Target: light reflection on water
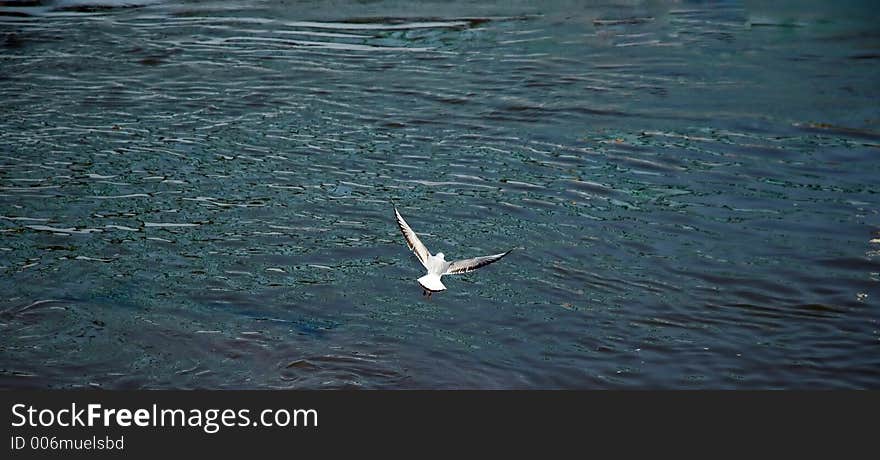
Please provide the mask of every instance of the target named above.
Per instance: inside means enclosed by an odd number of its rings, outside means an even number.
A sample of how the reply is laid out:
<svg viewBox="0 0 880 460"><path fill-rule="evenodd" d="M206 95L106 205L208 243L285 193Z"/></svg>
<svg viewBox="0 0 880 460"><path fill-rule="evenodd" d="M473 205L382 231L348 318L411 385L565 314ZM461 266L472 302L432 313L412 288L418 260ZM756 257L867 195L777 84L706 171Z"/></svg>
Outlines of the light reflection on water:
<svg viewBox="0 0 880 460"><path fill-rule="evenodd" d="M880 379L878 176L877 15L849 1L841 9L770 7L732 2L652 2L467 4L386 2L302 7L270 2L28 2L0 7L0 380L4 387L211 388L733 388L876 387ZM414 280L423 274L394 226L392 200L429 247L453 259L523 247L494 266L444 282L450 289L426 302Z"/></svg>

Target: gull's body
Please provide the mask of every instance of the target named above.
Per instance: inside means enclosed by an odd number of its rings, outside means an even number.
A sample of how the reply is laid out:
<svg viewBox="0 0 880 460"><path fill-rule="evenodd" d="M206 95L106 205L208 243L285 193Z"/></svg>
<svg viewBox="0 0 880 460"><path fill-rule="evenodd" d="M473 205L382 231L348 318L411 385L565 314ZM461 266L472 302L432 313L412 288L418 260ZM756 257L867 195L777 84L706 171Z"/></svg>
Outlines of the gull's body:
<svg viewBox="0 0 880 460"><path fill-rule="evenodd" d="M465 273L485 266L499 260L511 252L511 250L497 254L454 261L446 261L443 252L438 252L435 256L431 254L395 208L395 214L398 225L409 246L428 273L417 280L424 290L424 294L429 296L434 292L447 290L441 281L443 275Z"/></svg>

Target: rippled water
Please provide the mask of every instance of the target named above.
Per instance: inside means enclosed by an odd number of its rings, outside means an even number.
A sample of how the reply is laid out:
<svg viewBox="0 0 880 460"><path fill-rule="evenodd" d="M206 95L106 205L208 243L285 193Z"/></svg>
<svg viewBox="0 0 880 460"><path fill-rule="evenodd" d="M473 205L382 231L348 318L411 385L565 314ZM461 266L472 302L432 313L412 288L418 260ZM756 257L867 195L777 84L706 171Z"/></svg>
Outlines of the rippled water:
<svg viewBox="0 0 880 460"><path fill-rule="evenodd" d="M880 78L880 18L870 2L648 2L613 0L602 2L304 2L252 1L174 2L0 1L0 387L203 388L859 388L880 386ZM449 290L426 301L414 280L424 274L393 223L392 200L430 248L456 259L521 247L501 262L474 273L443 279Z"/></svg>

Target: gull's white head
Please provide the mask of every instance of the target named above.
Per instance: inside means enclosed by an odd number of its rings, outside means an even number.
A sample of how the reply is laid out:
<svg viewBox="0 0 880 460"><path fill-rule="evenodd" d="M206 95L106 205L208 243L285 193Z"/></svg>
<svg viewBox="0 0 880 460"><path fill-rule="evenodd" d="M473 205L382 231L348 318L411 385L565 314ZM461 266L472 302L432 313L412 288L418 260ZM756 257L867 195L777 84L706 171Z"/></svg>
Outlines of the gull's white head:
<svg viewBox="0 0 880 460"><path fill-rule="evenodd" d="M442 252L438 252L436 255L436 257L441 258L439 259L444 260L444 254Z"/></svg>

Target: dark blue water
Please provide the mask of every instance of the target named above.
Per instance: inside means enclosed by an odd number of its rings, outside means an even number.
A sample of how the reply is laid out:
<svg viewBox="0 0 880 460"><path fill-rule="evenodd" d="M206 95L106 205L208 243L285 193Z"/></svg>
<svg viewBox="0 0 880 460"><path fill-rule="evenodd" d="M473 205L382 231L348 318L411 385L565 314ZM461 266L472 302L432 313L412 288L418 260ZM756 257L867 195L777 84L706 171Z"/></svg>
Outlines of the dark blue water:
<svg viewBox="0 0 880 460"><path fill-rule="evenodd" d="M880 384L880 20L873 2L609 1L601 2L175 2L5 1L0 9L0 387L67 388L877 388ZM449 290L426 300L414 280L424 273L395 227L392 199L430 249L455 259L521 248L500 262L470 274L443 278Z"/></svg>

